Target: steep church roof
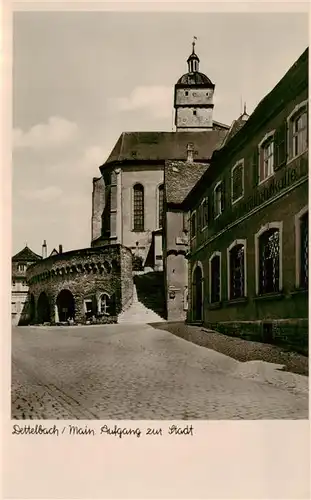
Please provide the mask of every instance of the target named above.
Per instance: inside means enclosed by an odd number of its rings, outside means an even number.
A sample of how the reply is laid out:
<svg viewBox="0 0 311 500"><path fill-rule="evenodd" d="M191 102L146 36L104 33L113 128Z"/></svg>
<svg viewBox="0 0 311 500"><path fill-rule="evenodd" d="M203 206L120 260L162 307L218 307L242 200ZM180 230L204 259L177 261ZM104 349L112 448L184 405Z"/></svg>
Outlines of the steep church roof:
<svg viewBox="0 0 311 500"><path fill-rule="evenodd" d="M167 161L165 164L164 184L165 188L165 199L168 204L180 204L198 181L208 168L208 163L202 163L179 161Z"/></svg>
<svg viewBox="0 0 311 500"><path fill-rule="evenodd" d="M222 130L216 130L197 132L126 132L122 133L106 162L103 166L112 162L135 161L154 161L177 160L186 160L187 156L187 145L193 142L195 151L195 160L207 160L211 155L214 149L220 146L227 132L227 128Z"/></svg>
<svg viewBox="0 0 311 500"><path fill-rule="evenodd" d="M26 262L37 261L43 258L39 255L35 253L26 245L23 249L12 257L12 261L19 262Z"/></svg>

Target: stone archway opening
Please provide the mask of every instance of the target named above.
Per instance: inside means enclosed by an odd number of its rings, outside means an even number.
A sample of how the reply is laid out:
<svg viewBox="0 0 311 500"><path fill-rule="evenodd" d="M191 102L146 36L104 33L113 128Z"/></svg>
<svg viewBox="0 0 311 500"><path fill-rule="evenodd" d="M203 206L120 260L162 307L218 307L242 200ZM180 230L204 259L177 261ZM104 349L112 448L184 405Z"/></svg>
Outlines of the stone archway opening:
<svg viewBox="0 0 311 500"><path fill-rule="evenodd" d="M58 312L58 317L60 322L65 322L69 320L75 320L75 302L74 297L71 291L64 288L58 295L56 300L56 304Z"/></svg>
<svg viewBox="0 0 311 500"><path fill-rule="evenodd" d="M193 319L196 321L202 321L203 317L203 275L201 267L197 266L194 272L193 281Z"/></svg>
<svg viewBox="0 0 311 500"><path fill-rule="evenodd" d="M29 304L29 322L32 323L34 322L35 318L35 298L33 294L30 295Z"/></svg>
<svg viewBox="0 0 311 500"><path fill-rule="evenodd" d="M39 297L38 299L37 308L37 316L38 322L39 324L44 323L51 322L50 306L48 298L46 293L42 292Z"/></svg>

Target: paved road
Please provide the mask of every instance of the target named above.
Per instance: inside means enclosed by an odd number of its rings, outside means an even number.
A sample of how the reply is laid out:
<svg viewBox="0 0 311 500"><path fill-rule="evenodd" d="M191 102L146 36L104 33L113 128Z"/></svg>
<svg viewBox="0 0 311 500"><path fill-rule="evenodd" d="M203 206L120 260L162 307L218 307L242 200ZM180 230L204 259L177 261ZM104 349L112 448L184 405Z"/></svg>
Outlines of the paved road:
<svg viewBox="0 0 311 500"><path fill-rule="evenodd" d="M239 362L214 351L193 344L164 331L145 325L130 325L121 324L102 327L23 327L12 329L12 418L21 419L225 419L308 419L307 379L303 376L278 373L277 379L264 382L251 373L254 366ZM298 384L288 384L288 376L296 377Z"/></svg>

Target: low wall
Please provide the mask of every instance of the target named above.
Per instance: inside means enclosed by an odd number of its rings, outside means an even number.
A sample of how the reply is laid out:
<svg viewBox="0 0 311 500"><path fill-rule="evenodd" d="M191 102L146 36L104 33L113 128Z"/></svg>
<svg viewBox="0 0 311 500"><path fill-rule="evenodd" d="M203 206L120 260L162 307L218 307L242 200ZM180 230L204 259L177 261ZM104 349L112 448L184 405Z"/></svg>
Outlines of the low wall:
<svg viewBox="0 0 311 500"><path fill-rule="evenodd" d="M230 336L235 336L243 339L270 343L287 347L297 352L308 355L308 345L309 341L308 328L308 318L298 318L296 319L268 320L256 321L247 321L233 322L233 321L213 323L205 322L204 326L211 329Z"/></svg>

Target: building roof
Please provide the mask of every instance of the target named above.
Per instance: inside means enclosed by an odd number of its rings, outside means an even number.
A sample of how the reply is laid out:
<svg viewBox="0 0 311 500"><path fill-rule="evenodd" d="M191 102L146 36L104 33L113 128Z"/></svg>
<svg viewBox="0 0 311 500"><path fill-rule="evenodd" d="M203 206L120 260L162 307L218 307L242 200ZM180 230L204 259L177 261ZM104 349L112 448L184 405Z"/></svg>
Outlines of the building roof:
<svg viewBox="0 0 311 500"><path fill-rule="evenodd" d="M233 121L231 126L228 132L224 138L223 142L221 146L222 147L229 142L230 139L243 127L246 122L246 120L241 119L241 117L237 118L239 119Z"/></svg>
<svg viewBox="0 0 311 500"><path fill-rule="evenodd" d="M212 87L214 86L214 85L208 77L203 73L196 71L196 72L184 74L177 82L177 85L184 85L189 86L193 85L195 86L200 85L204 85L204 86L208 85Z"/></svg>
<svg viewBox="0 0 311 500"><path fill-rule="evenodd" d="M12 261L17 262L30 262L34 261L35 262L42 259L43 258L39 255L35 253L26 245L23 249L12 257Z"/></svg>
<svg viewBox="0 0 311 500"><path fill-rule="evenodd" d="M208 168L208 163L202 163L179 161L167 161L165 164L165 199L168 204L180 204L205 172Z"/></svg>
<svg viewBox="0 0 311 500"><path fill-rule="evenodd" d="M211 155L214 149L220 146L228 130L224 128L223 130L215 130L196 132L123 132L117 142L106 162L103 166L111 162L134 161L153 161L178 160L186 160L187 156L187 145L192 142L194 146L196 160L207 160Z"/></svg>

